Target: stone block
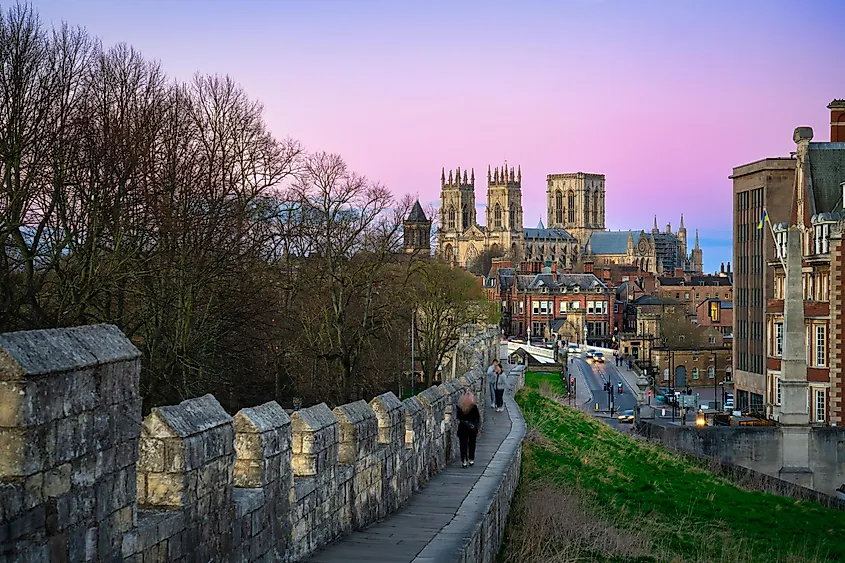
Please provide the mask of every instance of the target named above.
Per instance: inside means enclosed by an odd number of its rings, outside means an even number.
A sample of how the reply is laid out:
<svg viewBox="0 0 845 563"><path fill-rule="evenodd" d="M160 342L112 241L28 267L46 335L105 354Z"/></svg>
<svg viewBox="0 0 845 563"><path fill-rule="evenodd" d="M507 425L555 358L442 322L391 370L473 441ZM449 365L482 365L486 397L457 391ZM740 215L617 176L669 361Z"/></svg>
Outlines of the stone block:
<svg viewBox="0 0 845 563"><path fill-rule="evenodd" d="M370 401L370 405L376 416L378 423L378 443L384 445L390 445L394 448L399 448L404 442L404 417L403 404L391 391L378 396Z"/></svg>
<svg viewBox="0 0 845 563"><path fill-rule="evenodd" d="M405 446L412 449L417 449L425 434L427 411L418 397L414 396L403 401L404 408Z"/></svg>
<svg viewBox="0 0 845 563"><path fill-rule="evenodd" d="M371 455L377 447L378 431L378 421L374 411L364 400L339 406L333 410L340 424L339 462L343 465L353 465L359 460Z"/></svg>
<svg viewBox="0 0 845 563"><path fill-rule="evenodd" d="M239 487L261 487L279 478L282 471L281 466L290 467L291 419L278 403L272 401L256 407L241 410L234 416L236 461L234 471L235 485Z"/></svg>
<svg viewBox="0 0 845 563"><path fill-rule="evenodd" d="M339 424L335 414L322 402L321 404L294 412L291 416L291 423L292 437L294 444L300 444L299 451L293 450L292 461L292 467L296 476L313 476L337 466L338 458Z"/></svg>

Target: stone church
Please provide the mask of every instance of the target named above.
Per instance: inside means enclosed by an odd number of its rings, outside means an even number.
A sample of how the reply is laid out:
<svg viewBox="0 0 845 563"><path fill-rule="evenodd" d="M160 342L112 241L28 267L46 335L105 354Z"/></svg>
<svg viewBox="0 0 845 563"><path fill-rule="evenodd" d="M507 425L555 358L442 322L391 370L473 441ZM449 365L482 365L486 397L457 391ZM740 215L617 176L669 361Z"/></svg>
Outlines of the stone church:
<svg viewBox="0 0 845 563"><path fill-rule="evenodd" d="M665 232L658 230L656 216L653 230L605 231L605 175L579 172L547 175L547 227L541 220L536 228L524 228L523 223L521 166L515 170L506 165L500 168L488 169L485 225L478 224L476 213L474 168L468 173L458 168L455 172L442 170L437 255L456 266L467 267L484 251L507 254L515 261L556 262L561 270L571 270L588 260L596 264L633 264L648 272L659 274L681 268L686 272L702 273L703 259L696 232L694 249L688 252L686 231L682 215L677 233L667 224Z"/></svg>

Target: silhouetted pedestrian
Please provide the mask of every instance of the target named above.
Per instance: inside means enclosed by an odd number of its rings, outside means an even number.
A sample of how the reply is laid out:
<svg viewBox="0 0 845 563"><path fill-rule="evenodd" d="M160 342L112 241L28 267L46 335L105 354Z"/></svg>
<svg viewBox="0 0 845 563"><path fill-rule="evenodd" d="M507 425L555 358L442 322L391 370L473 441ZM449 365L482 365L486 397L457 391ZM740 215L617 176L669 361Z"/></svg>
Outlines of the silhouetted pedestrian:
<svg viewBox="0 0 845 563"><path fill-rule="evenodd" d="M481 420L480 413L476 404L474 395L470 392L465 392L459 399L457 417L459 422L457 432L459 440L462 467L466 467L474 464L476 438L479 431Z"/></svg>

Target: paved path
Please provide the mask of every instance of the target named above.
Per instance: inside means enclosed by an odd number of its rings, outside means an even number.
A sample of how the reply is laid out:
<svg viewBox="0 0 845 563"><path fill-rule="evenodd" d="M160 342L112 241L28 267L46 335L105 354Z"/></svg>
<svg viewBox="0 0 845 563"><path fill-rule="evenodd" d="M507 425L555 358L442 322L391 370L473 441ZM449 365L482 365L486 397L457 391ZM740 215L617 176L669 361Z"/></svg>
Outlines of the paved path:
<svg viewBox="0 0 845 563"><path fill-rule="evenodd" d="M384 520L345 536L314 554L308 561L314 563L351 562L410 563L442 530L454 520L458 510L511 430L509 411L496 412L488 406L486 410L481 434L477 440L475 466L462 469L459 461L452 462L445 470L431 479L426 487L415 493L402 508ZM507 393L511 393L516 379L509 376ZM488 391L486 385L482 392Z"/></svg>

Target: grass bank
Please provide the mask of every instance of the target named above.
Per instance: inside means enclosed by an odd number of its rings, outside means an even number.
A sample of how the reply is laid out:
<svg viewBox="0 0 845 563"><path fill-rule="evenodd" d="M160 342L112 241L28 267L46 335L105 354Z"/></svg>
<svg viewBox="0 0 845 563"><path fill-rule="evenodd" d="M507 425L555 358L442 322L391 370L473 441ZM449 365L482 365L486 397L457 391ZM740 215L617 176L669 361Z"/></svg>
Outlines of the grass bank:
<svg viewBox="0 0 845 563"><path fill-rule="evenodd" d="M522 479L509 519L505 545L499 561L506 563L571 561L624 562L763 562L767 563L845 561L845 512L827 509L816 503L742 489L732 482L707 471L702 465L653 444L624 435L577 410L560 405L540 389L554 383L526 375L526 386L517 398L530 428L524 445Z"/></svg>

